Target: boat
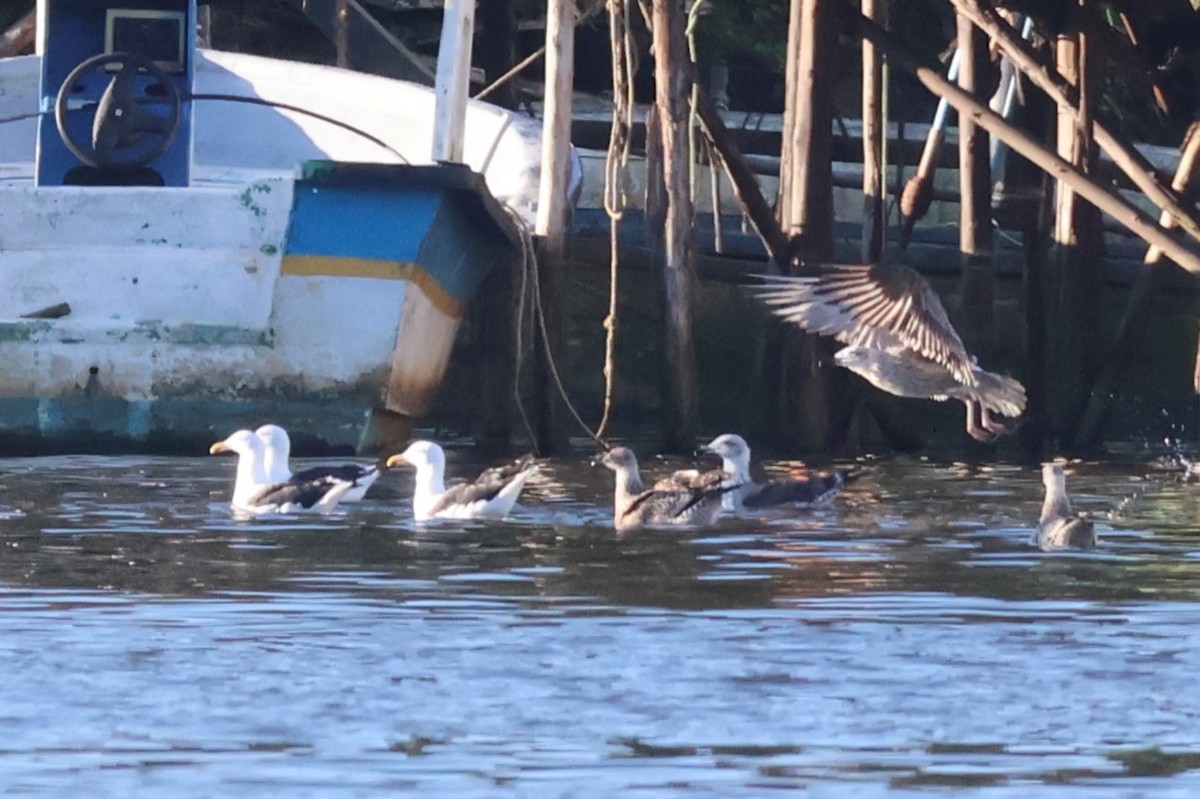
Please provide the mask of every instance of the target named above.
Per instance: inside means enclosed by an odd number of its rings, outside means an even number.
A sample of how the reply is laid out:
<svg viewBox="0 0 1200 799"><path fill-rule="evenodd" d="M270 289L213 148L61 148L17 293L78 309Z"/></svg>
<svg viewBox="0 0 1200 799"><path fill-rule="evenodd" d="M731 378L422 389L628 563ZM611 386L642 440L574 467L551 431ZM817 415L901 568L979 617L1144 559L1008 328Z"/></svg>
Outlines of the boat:
<svg viewBox="0 0 1200 799"><path fill-rule="evenodd" d="M435 93L433 88L331 67L197 47L197 0L38 0L37 54L0 61L0 452L192 450L235 429L270 421L298 432L310 447L368 451L405 438L412 422L430 412L468 305L490 270L519 256L536 213L541 123L481 102L467 103L462 163L431 161Z"/></svg>

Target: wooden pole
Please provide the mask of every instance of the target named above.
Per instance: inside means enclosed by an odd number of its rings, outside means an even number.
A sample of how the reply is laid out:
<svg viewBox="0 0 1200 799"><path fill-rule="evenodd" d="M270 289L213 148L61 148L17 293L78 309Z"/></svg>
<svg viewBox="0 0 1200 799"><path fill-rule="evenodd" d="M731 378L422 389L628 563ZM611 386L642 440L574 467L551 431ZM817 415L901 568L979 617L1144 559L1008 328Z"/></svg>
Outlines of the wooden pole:
<svg viewBox="0 0 1200 799"><path fill-rule="evenodd" d="M780 199L783 231L790 238L788 269L794 273L807 261L829 261L833 254L832 172L833 56L837 38L836 0L793 0L791 20L800 29L788 31L798 44L788 81L792 91L785 97L785 129L791 133L782 140ZM837 432L832 423L834 408L831 368L821 366L829 362L828 345L790 325L782 331L777 367L768 360L767 368L775 370L778 383L775 426L781 441L808 451L825 451Z"/></svg>
<svg viewBox="0 0 1200 799"><path fill-rule="evenodd" d="M883 94L886 90L882 75L882 60L874 44L864 39L862 43L862 113L863 181L862 186L864 197L861 244L862 260L866 263L878 263L882 250L885 223L883 194L884 184L883 144L887 134L882 113ZM862 14L880 25L886 25L888 1L884 0L861 0Z"/></svg>
<svg viewBox="0 0 1200 799"><path fill-rule="evenodd" d="M474 0L446 0L439 49L435 82L435 114L432 158L436 161L462 161L466 107L469 85L475 6Z"/></svg>
<svg viewBox="0 0 1200 799"><path fill-rule="evenodd" d="M697 112L704 132L709 143L719 155L719 159L729 177L734 192L771 259L767 269L771 273L779 273L778 264L786 269L788 253L788 239L766 200L751 168L736 146L713 102L706 92L700 92L697 98ZM650 175L650 133L647 127L647 170Z"/></svg>
<svg viewBox="0 0 1200 799"><path fill-rule="evenodd" d="M1054 313L1050 316L1048 365L1055 379L1051 384L1050 409L1053 427L1065 445L1073 445L1077 437L1089 387L1101 366L1101 304L1103 300L1103 270L1095 267L1105 259L1102 222L1099 209L1078 194L1070 185L1060 183L1058 189L1052 263ZM1092 39L1089 31L1091 12L1079 1L1071 31L1061 34L1054 44L1058 69L1063 80L1078 87L1079 110L1059 106L1057 120L1057 148L1059 156L1087 175L1095 158L1091 127L1092 85L1094 78L1089 56Z"/></svg>
<svg viewBox="0 0 1200 799"><path fill-rule="evenodd" d="M787 144L793 140L796 115L787 113L785 108L782 124L781 141L781 155L776 215L786 229L786 220L790 218L791 187L794 171L792 163L794 156L793 149ZM804 0L790 0L785 71L785 106L790 103L795 95L800 47L800 33L803 21Z"/></svg>
<svg viewBox="0 0 1200 799"><path fill-rule="evenodd" d="M994 327L994 285L992 267L991 186L989 136L968 114L959 118L958 133L960 198L959 209L960 250L962 269L960 286L964 325L962 331L975 350L985 357L990 354ZM961 55L958 82L963 91L978 97L987 84L986 73L990 68L986 38L964 15L957 15L958 51Z"/></svg>
<svg viewBox="0 0 1200 799"><path fill-rule="evenodd" d="M951 0L958 12L967 16L986 33L989 37L1036 86L1044 91L1059 107L1074 109L1074 88L1061 77L1045 68L1032 48L993 8L984 9L979 0ZM1190 237L1200 240L1200 221L1194 211L1187 211L1174 195L1159 183L1155 168L1126 140L1093 119L1091 128L1097 144L1148 199L1171 216Z"/></svg>
<svg viewBox="0 0 1200 799"><path fill-rule="evenodd" d="M683 0L653 0L651 16L655 70L655 99L663 150L663 181L666 192L666 221L663 240L663 273L664 291L666 382L663 411L663 449L690 450L699 424L698 379L693 340L693 301L696 285L693 226L694 218L689 179L688 110L692 73L686 38L686 9Z"/></svg>
<svg viewBox="0 0 1200 799"><path fill-rule="evenodd" d="M348 40L349 20L349 10L347 0L335 0L335 35L334 39L336 66L347 69L350 65Z"/></svg>
<svg viewBox="0 0 1200 799"><path fill-rule="evenodd" d="M790 140L784 140L783 147L790 148L791 174L784 227L792 234L803 236L804 258L826 260L831 259L833 250L832 155L833 82L829 73L836 36L835 18L830 0L798 0L803 6L794 84L792 134Z"/></svg>
<svg viewBox="0 0 1200 799"><path fill-rule="evenodd" d="M1148 243L1160 246L1166 255L1187 271L1200 275L1200 253L1182 243L1156 224L1153 220L1119 195L1098 183L1009 123L1001 117L945 79L936 70L917 60L897 38L857 13L849 20L859 35L869 38L879 46L891 63L911 73L929 90L946 98L960 113L969 115L980 125L1007 143L1016 151L1060 182L1067 183L1077 192Z"/></svg>
<svg viewBox="0 0 1200 799"><path fill-rule="evenodd" d="M539 236L538 269L548 340L537 353L539 398L537 421L539 452L547 454L563 450L567 443L565 423L566 411L547 358L561 363L564 321L562 275L570 207L568 193L571 174L570 153L570 131L574 76L574 43L577 18L574 0L551 0L548 9L545 34L546 43L544 116L538 211L535 232Z"/></svg>

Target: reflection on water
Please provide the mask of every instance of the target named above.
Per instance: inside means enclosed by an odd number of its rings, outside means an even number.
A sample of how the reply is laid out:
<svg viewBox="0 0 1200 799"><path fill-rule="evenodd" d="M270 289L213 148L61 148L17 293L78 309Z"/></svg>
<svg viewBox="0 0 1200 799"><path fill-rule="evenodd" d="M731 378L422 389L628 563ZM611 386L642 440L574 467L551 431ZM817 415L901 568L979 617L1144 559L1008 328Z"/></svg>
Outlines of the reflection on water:
<svg viewBox="0 0 1200 799"><path fill-rule="evenodd" d="M1082 464L1068 482L1078 509L1096 516L1102 545L1095 552L1046 555L1027 545L1042 494L1036 469L874 461L832 505L790 517L724 522L710 531L642 533L618 540L610 531L610 477L574 461L550 464L535 479L514 522L414 525L405 504L411 474L386 475L368 501L332 517L234 520L226 509L232 465L220 459L51 458L0 461L0 782L11 795L373 796L405 790L429 796L760 795L767 788L802 788L811 796L916 796L967 789L972 796L1195 796L1200 788L1200 669L1197 530L1200 487L1180 484L1162 467Z"/></svg>

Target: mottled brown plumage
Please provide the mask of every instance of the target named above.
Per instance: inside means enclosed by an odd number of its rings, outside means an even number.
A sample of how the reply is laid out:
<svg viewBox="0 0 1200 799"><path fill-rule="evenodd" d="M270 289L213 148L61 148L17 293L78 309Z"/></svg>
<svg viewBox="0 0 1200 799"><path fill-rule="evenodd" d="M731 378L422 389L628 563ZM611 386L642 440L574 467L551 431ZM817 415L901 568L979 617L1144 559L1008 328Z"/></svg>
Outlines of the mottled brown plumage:
<svg viewBox="0 0 1200 799"><path fill-rule="evenodd" d="M1045 495L1041 516L1032 543L1045 551L1068 549L1091 549L1097 544L1093 522L1073 512L1065 486L1065 476L1062 465L1058 463L1044 463L1042 472Z"/></svg>
<svg viewBox="0 0 1200 799"><path fill-rule="evenodd" d="M680 471L658 481L652 489L646 489L640 475L636 458L632 451L624 447L616 447L604 453L598 461L615 473L614 511L614 526L618 532L627 532L649 526L705 526L714 522L721 509L721 497L728 489L722 485L728 476L720 472L701 473L694 470Z"/></svg>

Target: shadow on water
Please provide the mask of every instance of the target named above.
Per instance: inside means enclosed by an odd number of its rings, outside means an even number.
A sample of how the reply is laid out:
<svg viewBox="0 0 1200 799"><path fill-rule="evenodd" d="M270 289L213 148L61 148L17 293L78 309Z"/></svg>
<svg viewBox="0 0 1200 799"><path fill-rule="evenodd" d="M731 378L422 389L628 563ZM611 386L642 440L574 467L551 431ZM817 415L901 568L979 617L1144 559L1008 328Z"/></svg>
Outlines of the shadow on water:
<svg viewBox="0 0 1200 799"><path fill-rule="evenodd" d="M1156 464L1077 464L1068 482L1075 504L1096 519L1102 545L1094 552L1045 555L1027 543L1042 500L1035 470L896 460L861 463L862 476L826 507L754 520L725 520L705 531L649 531L617 539L610 528L611 477L574 461L551 462L534 479L510 522L414 524L407 505L411 473L387 474L365 502L329 516L234 520L227 507L232 463L218 459L63 457L0 461L0 647L11 676L0 688L0 734L0 782L36 792L168 793L183 797L252 787L258 794L348 796L387 787L433 792L562 796L583 785L598 793L755 795L766 787L895 796L958 788L986 795L1055 796L1068 789L1118 797L1162 779L1186 795L1200 788L1196 642L1200 493Z"/></svg>

